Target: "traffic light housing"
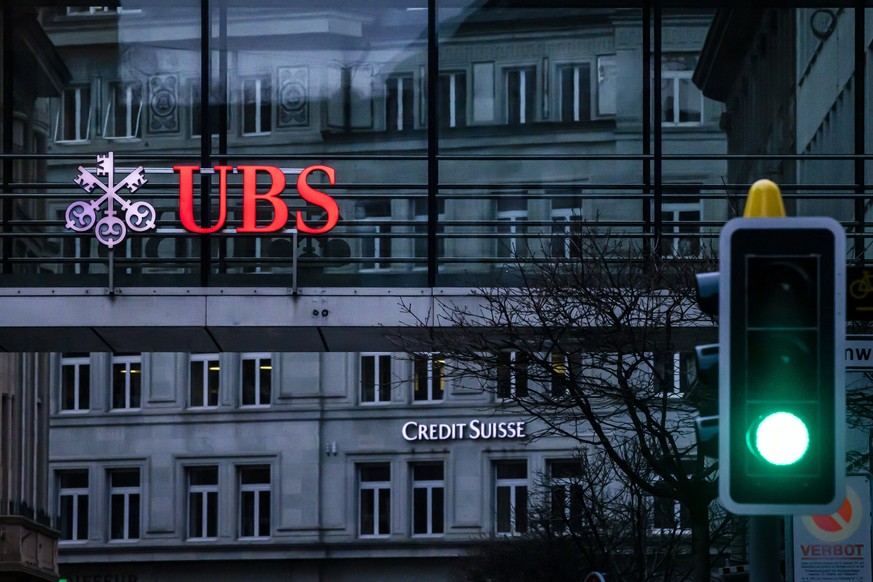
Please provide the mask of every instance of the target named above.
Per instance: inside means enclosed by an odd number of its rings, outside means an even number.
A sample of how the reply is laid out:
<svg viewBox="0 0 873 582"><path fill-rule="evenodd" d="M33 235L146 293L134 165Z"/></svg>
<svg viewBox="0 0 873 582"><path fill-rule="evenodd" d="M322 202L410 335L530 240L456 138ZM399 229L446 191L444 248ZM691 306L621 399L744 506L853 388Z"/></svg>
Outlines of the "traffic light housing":
<svg viewBox="0 0 873 582"><path fill-rule="evenodd" d="M845 281L845 234L843 228L831 218L742 218L729 221L722 232L720 242L719 317L719 425L720 501L731 513L751 515L829 513L837 509L844 487L845 393L844 389Z"/></svg>

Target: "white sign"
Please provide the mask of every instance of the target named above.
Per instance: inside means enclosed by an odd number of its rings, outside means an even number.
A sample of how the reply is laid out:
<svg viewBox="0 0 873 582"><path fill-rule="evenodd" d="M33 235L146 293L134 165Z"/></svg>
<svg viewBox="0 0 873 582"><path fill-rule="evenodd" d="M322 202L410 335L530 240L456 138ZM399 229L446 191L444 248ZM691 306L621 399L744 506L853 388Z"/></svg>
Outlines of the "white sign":
<svg viewBox="0 0 873 582"><path fill-rule="evenodd" d="M842 582L871 582L871 517L870 480L864 476L847 476L846 496L843 505L831 515L795 516L793 529L794 573L794 582L829 582L838 580Z"/></svg>
<svg viewBox="0 0 873 582"><path fill-rule="evenodd" d="M847 369L873 369L873 340L861 340L847 339L845 342L845 364Z"/></svg>
<svg viewBox="0 0 873 582"><path fill-rule="evenodd" d="M525 421L493 421L489 422L478 420L472 420L467 423L435 423L429 424L412 421L406 422L402 428L403 438L408 441L428 440L433 441L471 439L475 440L482 439L513 439L525 437Z"/></svg>

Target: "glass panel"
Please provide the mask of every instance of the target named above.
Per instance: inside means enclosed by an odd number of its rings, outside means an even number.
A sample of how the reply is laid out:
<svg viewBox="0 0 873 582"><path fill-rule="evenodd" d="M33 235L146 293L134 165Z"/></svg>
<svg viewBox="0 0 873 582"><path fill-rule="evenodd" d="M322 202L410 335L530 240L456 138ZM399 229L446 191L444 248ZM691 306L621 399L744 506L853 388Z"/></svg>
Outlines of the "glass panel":
<svg viewBox="0 0 873 582"><path fill-rule="evenodd" d="M373 535L375 532L375 490L369 489L365 489L360 491L361 499L361 520L360 533L363 535Z"/></svg>
<svg viewBox="0 0 873 582"><path fill-rule="evenodd" d="M497 479L527 479L526 468L526 462L505 462L497 464Z"/></svg>
<svg viewBox="0 0 873 582"><path fill-rule="evenodd" d="M110 532L111 539L125 539L124 516L125 495L115 494L110 496L110 513L111 517Z"/></svg>
<svg viewBox="0 0 873 582"><path fill-rule="evenodd" d="M255 492L251 491L245 491L241 493L241 530L240 535L243 537L251 537L255 535Z"/></svg>
<svg viewBox="0 0 873 582"><path fill-rule="evenodd" d="M140 363L130 363L129 379L130 401L130 406L133 408L139 408L141 405L141 384L142 376Z"/></svg>
<svg viewBox="0 0 873 582"><path fill-rule="evenodd" d="M206 537L217 537L217 492L210 491L206 493L207 508Z"/></svg>
<svg viewBox="0 0 873 582"><path fill-rule="evenodd" d="M190 470L189 475L189 481L191 485L217 485L218 481L218 470L214 467L208 467L204 468L195 468Z"/></svg>
<svg viewBox="0 0 873 582"><path fill-rule="evenodd" d="M440 487L432 488L432 515L433 529L432 533L437 534L444 533L444 488Z"/></svg>
<svg viewBox="0 0 873 582"><path fill-rule="evenodd" d="M515 522L515 531L521 533L526 532L528 524L527 487L523 486L517 486L516 491Z"/></svg>
<svg viewBox="0 0 873 582"><path fill-rule="evenodd" d="M271 387L272 367L270 359L261 359L259 362L259 403L263 405L271 404Z"/></svg>
<svg viewBox="0 0 873 582"><path fill-rule="evenodd" d="M413 534L424 534L428 533L427 528L427 496L428 490L424 488L413 488Z"/></svg>
<svg viewBox="0 0 873 582"><path fill-rule="evenodd" d="M413 468L413 479L416 481L441 481L443 478L443 463L426 463L424 464L416 464Z"/></svg>
<svg viewBox="0 0 873 582"><path fill-rule="evenodd" d="M189 525L188 536L194 538L205 537L203 530L203 493L191 493L189 496Z"/></svg>
<svg viewBox="0 0 873 582"><path fill-rule="evenodd" d="M77 526L76 539L81 540L88 540L88 522L89 518L88 509L88 495L79 495L76 497L77 511Z"/></svg>
<svg viewBox="0 0 873 582"><path fill-rule="evenodd" d="M271 513L270 498L271 496L269 491L261 491L259 501L258 530L258 536L267 536L271 535L271 523L270 519Z"/></svg>
<svg viewBox="0 0 873 582"><path fill-rule="evenodd" d="M497 487L496 513L497 517L497 531L501 533L506 533L511 531L511 511L510 496L511 492L509 487Z"/></svg>
<svg viewBox="0 0 873 582"><path fill-rule="evenodd" d="M375 356L361 356L361 399L365 402L371 402L375 401Z"/></svg>
<svg viewBox="0 0 873 582"><path fill-rule="evenodd" d="M130 494L129 499L130 505L128 518L129 522L128 539L139 539L140 526L139 522L140 510L140 494Z"/></svg>
<svg viewBox="0 0 873 582"><path fill-rule="evenodd" d="M242 405L253 405L257 404L257 400L255 383L256 373L255 369L256 361L251 359L244 359L242 362Z"/></svg>
<svg viewBox="0 0 873 582"><path fill-rule="evenodd" d="M197 407L204 406L203 373L204 362L200 361L192 361L190 367L190 376L191 406Z"/></svg>
<svg viewBox="0 0 873 582"><path fill-rule="evenodd" d="M75 399L75 383L77 368L71 365L62 366L62 402L61 406L62 410L73 410L77 408L77 403Z"/></svg>
<svg viewBox="0 0 873 582"><path fill-rule="evenodd" d="M90 407L90 366L86 364L78 365L79 396L78 407L81 410L88 410Z"/></svg>
<svg viewBox="0 0 873 582"><path fill-rule="evenodd" d="M362 482L385 482L390 481L390 464L369 464L367 465L361 465L360 472Z"/></svg>
<svg viewBox="0 0 873 582"><path fill-rule="evenodd" d="M391 356L387 355L379 356L379 400L383 402L389 402L391 399L391 387L392 383L391 372Z"/></svg>
<svg viewBox="0 0 873 582"><path fill-rule="evenodd" d="M62 473L60 478L61 488L88 488L88 471L70 471Z"/></svg>
<svg viewBox="0 0 873 582"><path fill-rule="evenodd" d="M390 533L390 489L384 488L378 490L379 507L378 526L378 534L382 535L386 535Z"/></svg>
<svg viewBox="0 0 873 582"><path fill-rule="evenodd" d="M59 523L60 539L67 540L73 539L74 532L73 528L74 526L73 517L74 497L69 495L61 495L59 501Z"/></svg>
<svg viewBox="0 0 873 582"><path fill-rule="evenodd" d="M111 487L138 487L140 484L139 472L138 468L133 470L115 470L110 473L111 483Z"/></svg>
<svg viewBox="0 0 873 582"><path fill-rule="evenodd" d="M112 367L113 371L112 394L112 408L127 408L127 384L128 372L126 364L116 363Z"/></svg>
<svg viewBox="0 0 873 582"><path fill-rule="evenodd" d="M242 484L270 484L270 466L258 466L256 467L248 467L240 469L240 479Z"/></svg>

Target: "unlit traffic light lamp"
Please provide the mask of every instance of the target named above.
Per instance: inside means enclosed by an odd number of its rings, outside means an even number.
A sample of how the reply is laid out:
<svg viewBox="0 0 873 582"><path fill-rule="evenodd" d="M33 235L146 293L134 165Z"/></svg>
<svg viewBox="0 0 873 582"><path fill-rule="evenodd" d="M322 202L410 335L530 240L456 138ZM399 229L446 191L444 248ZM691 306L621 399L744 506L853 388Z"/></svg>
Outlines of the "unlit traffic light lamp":
<svg viewBox="0 0 873 582"><path fill-rule="evenodd" d="M831 513L837 507L844 487L844 446L845 420L843 347L845 330L845 231L831 218L749 217L730 221L722 231L720 242L719 299L719 486L721 503L734 514L759 515ZM775 184L768 182L756 192L778 196L778 204L762 207L781 208L781 197ZM752 202L756 184L750 192L749 207Z"/></svg>

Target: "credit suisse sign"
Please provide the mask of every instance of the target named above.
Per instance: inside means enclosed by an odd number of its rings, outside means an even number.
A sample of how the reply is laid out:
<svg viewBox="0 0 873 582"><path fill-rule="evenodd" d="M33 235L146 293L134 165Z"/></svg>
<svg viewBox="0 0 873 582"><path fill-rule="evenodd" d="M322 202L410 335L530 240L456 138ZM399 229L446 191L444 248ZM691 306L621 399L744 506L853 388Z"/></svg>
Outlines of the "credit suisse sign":
<svg viewBox="0 0 873 582"><path fill-rule="evenodd" d="M406 422L401 428L403 438L408 441L427 441L497 439L518 439L525 438L525 421L485 421L474 419L468 422L460 423L422 423L414 421Z"/></svg>
<svg viewBox="0 0 873 582"><path fill-rule="evenodd" d="M208 171L219 176L219 199L218 216L214 224L198 224L194 214L193 182L195 172L204 171L198 166L180 166L172 167L179 176L179 217L183 228L194 234L211 234L224 228L227 215L227 177L229 173L240 173L242 177L242 225L235 229L237 233L265 234L285 229L289 221L289 208L281 197L287 186L285 175L280 168L266 165L216 166ZM129 231L142 232L155 228L156 213L153 206L143 201L134 202L121 193L124 189L131 195L148 182L141 165L116 182L114 154L110 152L105 155L98 155L95 173L81 166L75 182L88 194L97 190L98 197L89 201L74 201L66 210L66 228L78 232L86 232L93 228L98 241L111 249L123 241ZM315 226L305 223L302 210L297 210L294 219L295 228L303 234L325 234L335 227L339 218L339 208L334 198L308 184L308 178L315 173L325 174L330 185L336 185L335 169L324 165L314 165L305 168L298 175L295 186L298 194L304 201L323 210L327 220L323 225ZM257 224L257 208L259 203L272 206L272 220L268 225ZM258 176L269 176L270 182L266 192L257 192Z"/></svg>

